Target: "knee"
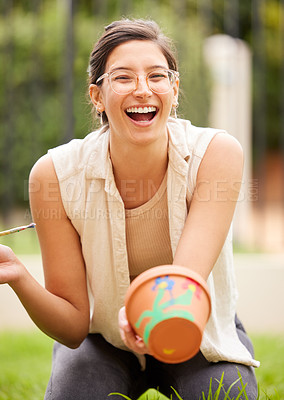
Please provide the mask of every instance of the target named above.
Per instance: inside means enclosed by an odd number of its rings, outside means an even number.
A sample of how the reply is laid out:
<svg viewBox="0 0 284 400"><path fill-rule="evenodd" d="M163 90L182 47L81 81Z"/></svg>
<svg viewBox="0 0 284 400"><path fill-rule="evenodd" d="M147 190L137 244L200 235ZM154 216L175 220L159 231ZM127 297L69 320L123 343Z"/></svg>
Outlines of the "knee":
<svg viewBox="0 0 284 400"><path fill-rule="evenodd" d="M215 382L212 381L212 392L213 394L220 389L220 394L219 399L228 398L237 398L239 395L241 399L244 398L248 400L256 400L258 395L258 387L253 368L241 365L238 367L234 365L230 365L226 368L225 368L220 377L214 379ZM240 396L241 392L242 396Z"/></svg>

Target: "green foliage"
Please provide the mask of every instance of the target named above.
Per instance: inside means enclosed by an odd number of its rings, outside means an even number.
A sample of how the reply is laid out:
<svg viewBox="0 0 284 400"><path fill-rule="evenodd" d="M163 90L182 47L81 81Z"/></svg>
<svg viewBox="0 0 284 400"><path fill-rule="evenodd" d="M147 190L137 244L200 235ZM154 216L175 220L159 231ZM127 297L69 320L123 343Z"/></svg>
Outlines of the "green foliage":
<svg viewBox="0 0 284 400"><path fill-rule="evenodd" d="M120 396L127 400L132 400L127 396L117 392L112 392L114 393L111 393L107 396L116 395Z"/></svg>
<svg viewBox="0 0 284 400"><path fill-rule="evenodd" d="M150 389L149 389L138 398L138 400L170 400L169 398L165 396L157 390L156 390L152 388ZM111 393L107 396L116 395L120 396L123 398L127 400L133 400L127 396L117 392L113 392L115 393ZM179 396L178 398L182 400Z"/></svg>

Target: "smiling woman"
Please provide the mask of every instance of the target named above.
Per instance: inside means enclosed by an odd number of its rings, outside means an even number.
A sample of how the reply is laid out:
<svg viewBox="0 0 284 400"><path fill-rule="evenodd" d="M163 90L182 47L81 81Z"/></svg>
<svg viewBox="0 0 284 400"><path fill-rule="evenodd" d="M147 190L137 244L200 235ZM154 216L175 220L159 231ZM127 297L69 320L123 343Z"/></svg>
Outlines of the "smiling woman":
<svg viewBox="0 0 284 400"><path fill-rule="evenodd" d="M129 144L149 144L157 141L156 145L162 146L165 154L167 140L166 127L166 122L173 106L177 104L178 88L178 73L169 69L169 64L158 44L149 40L132 40L121 44L113 49L110 53L105 64L106 72L97 79L91 77L90 82L95 80L95 84L90 83L90 95L94 105L107 119L111 132L110 154L112 155L126 150ZM160 183L165 171L163 167L159 175ZM143 155L146 159L150 156L148 151ZM148 112L149 108L154 111Z"/></svg>
<svg viewBox="0 0 284 400"><path fill-rule="evenodd" d="M121 20L108 25L91 52L89 70L89 93L93 105L102 122L102 127L81 140L77 139L51 150L35 164L30 175L30 204L41 248L45 278L45 287L40 286L8 247L0 246L0 283L8 283L16 293L38 327L55 340L52 375L46 391L45 400L82 400L105 399L110 392L120 392L136 398L152 384L169 397L171 385L176 389L184 400L199 398L212 377L212 391L224 374L223 389L228 390L240 372L247 387L247 399L254 400L257 395L257 385L252 367L260 365L253 357L253 347L236 315L237 292L234 277L231 240L231 224L241 181L243 160L241 147L235 139L222 130L195 127L189 121L170 117L178 104L179 80L177 64L170 41L163 35L155 22L140 20ZM212 298L212 310L198 354L189 360L178 364L166 364L155 359L144 342L134 331L127 320L124 307L125 295L132 279L149 268L168 264L184 266L196 272L207 282ZM52 182L52 193L46 193L46 182ZM236 398L239 390L234 386L230 394Z"/></svg>

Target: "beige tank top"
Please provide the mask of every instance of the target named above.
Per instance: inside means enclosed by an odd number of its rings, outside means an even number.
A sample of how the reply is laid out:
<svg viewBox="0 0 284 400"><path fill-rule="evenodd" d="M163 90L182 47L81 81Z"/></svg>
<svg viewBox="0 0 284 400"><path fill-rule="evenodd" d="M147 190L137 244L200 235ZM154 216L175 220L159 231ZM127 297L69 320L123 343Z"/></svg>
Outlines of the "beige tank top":
<svg viewBox="0 0 284 400"><path fill-rule="evenodd" d="M166 174L156 194L146 203L136 208L125 210L126 224L126 238L130 278L131 280L144 271L155 266L167 264L172 264L173 258L170 240L168 216L167 193L167 174Z"/></svg>

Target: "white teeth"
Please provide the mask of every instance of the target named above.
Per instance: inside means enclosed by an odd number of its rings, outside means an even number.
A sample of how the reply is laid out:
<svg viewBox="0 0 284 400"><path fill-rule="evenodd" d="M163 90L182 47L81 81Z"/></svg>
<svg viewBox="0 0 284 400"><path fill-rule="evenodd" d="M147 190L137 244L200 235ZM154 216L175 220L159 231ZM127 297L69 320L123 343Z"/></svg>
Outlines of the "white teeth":
<svg viewBox="0 0 284 400"><path fill-rule="evenodd" d="M156 107L129 107L126 111L126 112L131 113L145 113L154 112L156 111Z"/></svg>

